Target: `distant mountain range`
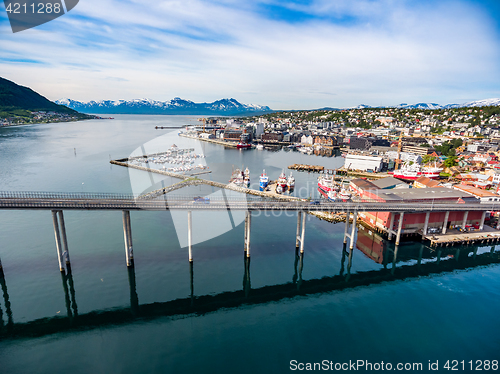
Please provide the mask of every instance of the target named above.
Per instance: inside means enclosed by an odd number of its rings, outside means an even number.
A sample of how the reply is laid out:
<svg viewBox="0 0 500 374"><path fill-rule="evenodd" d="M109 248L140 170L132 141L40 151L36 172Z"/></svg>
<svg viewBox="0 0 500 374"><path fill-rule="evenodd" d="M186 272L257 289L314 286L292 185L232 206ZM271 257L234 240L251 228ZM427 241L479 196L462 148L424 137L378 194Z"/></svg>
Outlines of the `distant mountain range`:
<svg viewBox="0 0 500 374"><path fill-rule="evenodd" d="M442 105L434 103L422 103L412 104L412 105L404 103L394 106L387 106L383 108L413 109L444 109L453 108L470 107L493 106L500 106L500 98L494 98L492 99L488 99L469 102L461 104L452 104ZM357 106L355 109L378 108L362 104Z"/></svg>
<svg viewBox="0 0 500 374"><path fill-rule="evenodd" d="M110 100L92 101L84 102L67 99L56 100L56 103L84 113L103 114L178 114L201 115L226 115L249 114L259 114L273 111L267 106L241 104L233 98L229 99L223 99L210 103L197 103L179 98L175 98L169 101L157 101L149 99L121 100L114 101Z"/></svg>
<svg viewBox="0 0 500 374"><path fill-rule="evenodd" d="M30 112L41 111L50 111L74 115L79 114L74 110L70 109L65 106L59 105L49 100L27 87L21 86L13 82L0 77L0 117L7 117L11 115L30 115Z"/></svg>

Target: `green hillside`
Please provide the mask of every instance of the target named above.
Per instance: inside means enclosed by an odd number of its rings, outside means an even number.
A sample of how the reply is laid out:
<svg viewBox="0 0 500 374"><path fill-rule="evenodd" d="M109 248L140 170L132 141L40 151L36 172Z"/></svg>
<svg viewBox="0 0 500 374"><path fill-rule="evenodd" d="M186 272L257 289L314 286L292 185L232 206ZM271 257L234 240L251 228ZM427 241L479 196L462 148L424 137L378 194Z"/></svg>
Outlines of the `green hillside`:
<svg viewBox="0 0 500 374"><path fill-rule="evenodd" d="M10 81L0 77L0 118L13 117L13 116L30 117L32 112L39 111L51 111L59 113L63 113L74 116L83 117L87 117L65 106L55 104L29 88L18 85Z"/></svg>

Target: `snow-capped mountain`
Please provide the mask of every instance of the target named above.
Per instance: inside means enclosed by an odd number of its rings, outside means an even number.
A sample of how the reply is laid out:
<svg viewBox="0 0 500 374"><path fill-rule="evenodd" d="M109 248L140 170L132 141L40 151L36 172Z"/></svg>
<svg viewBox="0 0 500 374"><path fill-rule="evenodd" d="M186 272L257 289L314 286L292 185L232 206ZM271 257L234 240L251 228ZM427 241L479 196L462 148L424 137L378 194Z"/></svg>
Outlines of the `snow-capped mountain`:
<svg viewBox="0 0 500 374"><path fill-rule="evenodd" d="M441 109L442 107L441 105L434 103L419 103L411 105L404 103L396 106L395 107L395 108L404 109Z"/></svg>
<svg viewBox="0 0 500 374"><path fill-rule="evenodd" d="M57 104L64 105L68 107L84 113L107 114L182 114L203 115L207 114L222 115L228 115L269 112L273 111L267 106L242 104L233 98L229 99L223 99L210 103L197 103L177 97L169 101L157 101L149 99L119 100L115 101L109 100L82 102L69 99L62 99L55 101Z"/></svg>
<svg viewBox="0 0 500 374"><path fill-rule="evenodd" d="M500 106L500 99L498 98L491 98L493 99L489 99L474 101L462 104L449 104L442 107L444 108L452 108L467 107L471 107L492 106Z"/></svg>
<svg viewBox="0 0 500 374"><path fill-rule="evenodd" d="M383 106L375 107L363 104L359 105L353 109L381 108L386 108L409 109L444 109L453 108L470 107L493 106L500 106L500 99L496 98L488 99L469 102L461 104L454 104L442 105L434 103L424 103L410 104L404 103L394 106Z"/></svg>

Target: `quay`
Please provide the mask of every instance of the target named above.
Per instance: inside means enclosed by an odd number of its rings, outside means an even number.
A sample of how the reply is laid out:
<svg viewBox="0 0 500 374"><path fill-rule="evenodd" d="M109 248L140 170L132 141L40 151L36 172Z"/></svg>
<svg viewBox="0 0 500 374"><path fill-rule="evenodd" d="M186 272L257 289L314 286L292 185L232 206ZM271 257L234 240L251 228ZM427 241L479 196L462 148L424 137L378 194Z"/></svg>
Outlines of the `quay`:
<svg viewBox="0 0 500 374"><path fill-rule="evenodd" d="M294 164L289 166L288 165L288 169L300 171L314 172L319 173L324 171L325 170L324 166L315 165L301 164Z"/></svg>
<svg viewBox="0 0 500 374"><path fill-rule="evenodd" d="M484 244L494 244L500 242L500 231L488 226L484 226L482 231L468 232L460 232L456 229L449 229L446 234L438 234L422 235L422 239L430 242L430 247L438 247L459 245Z"/></svg>
<svg viewBox="0 0 500 374"><path fill-rule="evenodd" d="M180 133L177 135L187 138L203 141L215 144L222 145L226 147L233 148L237 148L237 142L230 142L222 140L212 139L205 138L188 135L184 133Z"/></svg>
<svg viewBox="0 0 500 374"><path fill-rule="evenodd" d="M318 165L300 164L293 164L288 166L288 169L304 172L322 173L326 174L333 175L335 180L341 180L343 176L354 176L360 178L380 179L392 176L391 174L385 173L380 172L374 173L363 172L343 169L327 169L323 166Z"/></svg>

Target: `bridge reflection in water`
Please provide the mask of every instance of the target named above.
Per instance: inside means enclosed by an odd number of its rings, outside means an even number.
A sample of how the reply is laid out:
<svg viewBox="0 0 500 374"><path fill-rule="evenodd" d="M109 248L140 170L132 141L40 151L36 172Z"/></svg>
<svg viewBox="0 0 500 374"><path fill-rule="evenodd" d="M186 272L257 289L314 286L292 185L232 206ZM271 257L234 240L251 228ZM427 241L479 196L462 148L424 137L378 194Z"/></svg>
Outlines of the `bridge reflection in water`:
<svg viewBox="0 0 500 374"><path fill-rule="evenodd" d="M309 295L349 289L357 287L459 270L500 263L500 251L496 251L494 246L485 251L483 247L476 246L458 247L448 250L435 250L420 244L411 243L397 248L367 230L359 230L356 249L348 249L345 243L342 249L340 269L339 274L318 279L305 280L301 277L306 263L303 252L296 248L294 266L291 272L291 282L252 289L250 278L250 258L243 255L243 281L241 290L224 292L213 295L195 295L194 266L192 262L188 263L190 278L190 296L169 301L140 304L136 289L135 266L127 267L130 291L130 306L111 310L97 310L79 315L76 299L75 287L70 267L66 273L61 273L67 316L48 317L28 322L14 323L5 277L0 264L0 283L3 294L3 306L0 302L0 338L17 338L41 336L67 331L79 331L151 320L162 317L186 315L198 315L216 311L222 308L235 308L245 305L254 305L294 297L298 295ZM353 252L358 249L373 260L383 266L380 270L351 272L353 261ZM479 247L482 253L478 254Z"/></svg>

